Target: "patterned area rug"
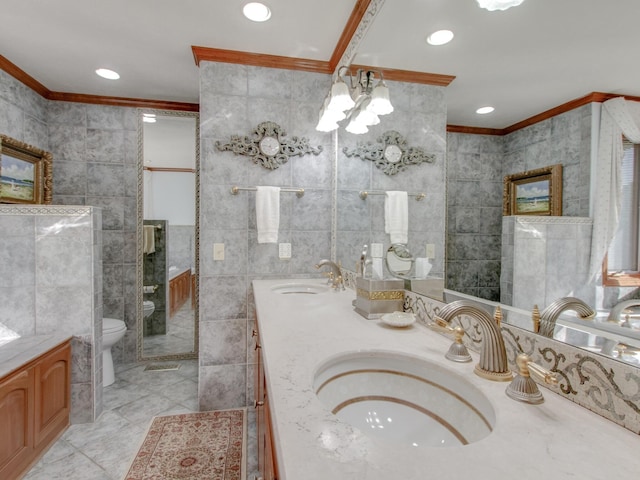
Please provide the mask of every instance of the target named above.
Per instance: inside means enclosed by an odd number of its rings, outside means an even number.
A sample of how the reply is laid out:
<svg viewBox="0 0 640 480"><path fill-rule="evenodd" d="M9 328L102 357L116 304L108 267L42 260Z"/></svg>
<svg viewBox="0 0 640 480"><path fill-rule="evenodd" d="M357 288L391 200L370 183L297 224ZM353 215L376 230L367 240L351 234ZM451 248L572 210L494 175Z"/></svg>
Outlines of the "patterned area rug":
<svg viewBox="0 0 640 480"><path fill-rule="evenodd" d="M244 409L238 409L174 415L154 418L147 434L124 480L244 480L246 422Z"/></svg>

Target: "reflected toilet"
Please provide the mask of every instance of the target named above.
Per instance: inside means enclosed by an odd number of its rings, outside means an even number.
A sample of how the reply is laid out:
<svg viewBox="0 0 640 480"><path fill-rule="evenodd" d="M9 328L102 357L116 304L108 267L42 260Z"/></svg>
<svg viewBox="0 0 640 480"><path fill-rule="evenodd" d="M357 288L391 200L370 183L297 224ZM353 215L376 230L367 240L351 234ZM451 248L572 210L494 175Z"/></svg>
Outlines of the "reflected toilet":
<svg viewBox="0 0 640 480"><path fill-rule="evenodd" d="M103 318L103 323L102 327L103 335L102 339L103 353L103 386L105 387L110 385L115 382L115 377L113 361L111 349L113 345L123 338L126 332L126 324L121 320L110 318Z"/></svg>
<svg viewBox="0 0 640 480"><path fill-rule="evenodd" d="M149 317L155 310L155 306L154 302L149 300L145 300L144 302L143 300L143 314L145 318Z"/></svg>

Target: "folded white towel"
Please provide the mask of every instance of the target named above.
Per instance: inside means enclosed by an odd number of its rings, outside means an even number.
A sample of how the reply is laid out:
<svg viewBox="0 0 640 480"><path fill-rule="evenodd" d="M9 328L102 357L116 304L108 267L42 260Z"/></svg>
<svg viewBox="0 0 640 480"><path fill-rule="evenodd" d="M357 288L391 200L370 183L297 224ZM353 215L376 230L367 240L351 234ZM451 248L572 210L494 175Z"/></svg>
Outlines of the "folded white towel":
<svg viewBox="0 0 640 480"><path fill-rule="evenodd" d="M150 254L155 252L155 230L156 230L154 225L143 225L143 254Z"/></svg>
<svg viewBox="0 0 640 480"><path fill-rule="evenodd" d="M280 187L258 186L256 193L256 207L257 235L258 243L277 243L278 238L279 220L279 211Z"/></svg>
<svg viewBox="0 0 640 480"><path fill-rule="evenodd" d="M385 197L385 233L390 234L390 243L399 243L404 244L408 243L408 195L406 191L387 191Z"/></svg>

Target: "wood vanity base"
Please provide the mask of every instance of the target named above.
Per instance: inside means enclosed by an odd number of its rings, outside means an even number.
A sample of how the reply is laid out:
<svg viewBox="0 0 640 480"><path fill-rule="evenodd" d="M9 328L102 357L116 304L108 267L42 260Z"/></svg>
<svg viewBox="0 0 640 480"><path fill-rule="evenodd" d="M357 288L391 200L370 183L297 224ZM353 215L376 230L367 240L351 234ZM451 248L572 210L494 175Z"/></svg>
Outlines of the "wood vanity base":
<svg viewBox="0 0 640 480"><path fill-rule="evenodd" d="M2 430L0 437L0 478L6 480L18 479L31 467L69 426L70 400L71 348L69 339L18 369L0 379L0 423Z"/></svg>

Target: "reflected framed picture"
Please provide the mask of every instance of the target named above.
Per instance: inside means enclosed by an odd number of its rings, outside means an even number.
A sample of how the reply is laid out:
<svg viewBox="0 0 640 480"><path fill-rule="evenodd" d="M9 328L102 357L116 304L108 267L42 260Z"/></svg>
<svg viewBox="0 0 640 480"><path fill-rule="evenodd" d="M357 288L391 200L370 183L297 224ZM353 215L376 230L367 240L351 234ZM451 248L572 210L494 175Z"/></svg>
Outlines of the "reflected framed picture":
<svg viewBox="0 0 640 480"><path fill-rule="evenodd" d="M0 203L21 204L52 204L52 157L50 153L4 135L0 135Z"/></svg>
<svg viewBox="0 0 640 480"><path fill-rule="evenodd" d="M521 215L562 216L562 164L557 164L551 166L510 175L504 177L503 204L503 215Z"/></svg>

